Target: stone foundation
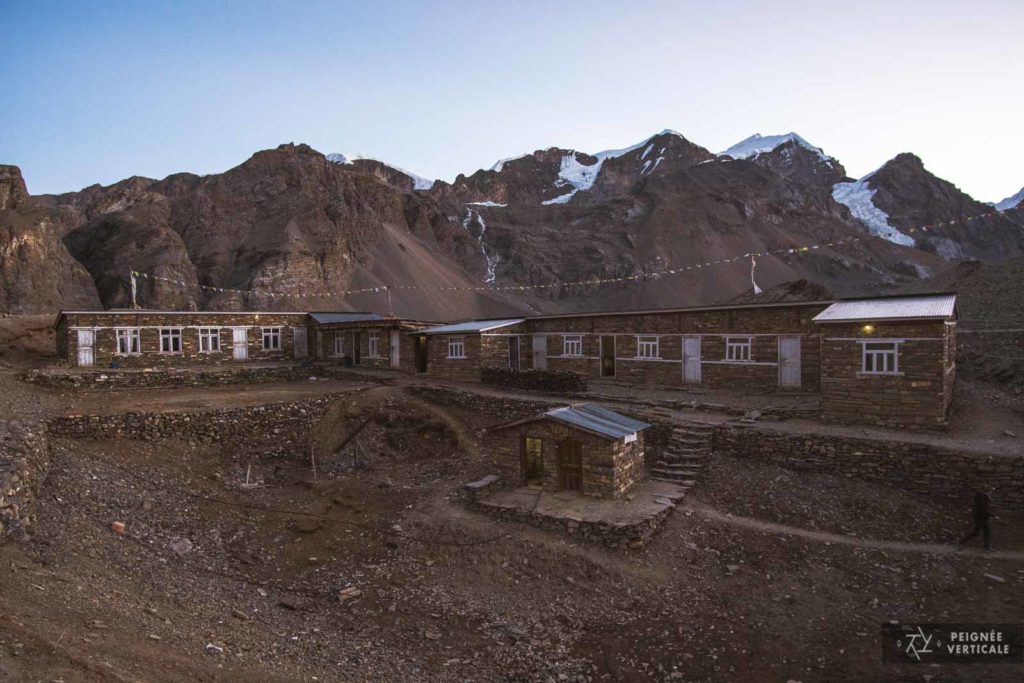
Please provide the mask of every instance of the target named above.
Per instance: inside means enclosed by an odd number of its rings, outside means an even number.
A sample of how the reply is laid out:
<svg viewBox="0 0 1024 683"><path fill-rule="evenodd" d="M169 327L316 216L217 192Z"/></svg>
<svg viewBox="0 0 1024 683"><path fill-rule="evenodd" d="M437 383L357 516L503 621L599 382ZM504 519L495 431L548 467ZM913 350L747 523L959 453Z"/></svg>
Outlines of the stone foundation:
<svg viewBox="0 0 1024 683"><path fill-rule="evenodd" d="M233 367L190 369L156 369L152 371L124 370L89 371L69 371L35 370L22 374L22 379L29 383L58 388L104 388L209 386L262 383L301 380L317 374L318 370L294 365L262 367Z"/></svg>

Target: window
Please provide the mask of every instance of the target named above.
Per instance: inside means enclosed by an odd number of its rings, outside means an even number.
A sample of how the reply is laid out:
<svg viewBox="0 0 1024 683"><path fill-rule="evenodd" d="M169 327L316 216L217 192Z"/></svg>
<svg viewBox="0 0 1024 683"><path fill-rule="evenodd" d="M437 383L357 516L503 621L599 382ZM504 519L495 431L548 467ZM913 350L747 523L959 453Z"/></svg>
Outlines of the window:
<svg viewBox="0 0 1024 683"><path fill-rule="evenodd" d="M343 337L341 333L335 333L333 340L333 356L340 357L344 355L344 348Z"/></svg>
<svg viewBox="0 0 1024 683"><path fill-rule="evenodd" d="M659 338L655 336L637 336L637 358L644 358L655 359L659 358Z"/></svg>
<svg viewBox="0 0 1024 683"><path fill-rule="evenodd" d="M624 436L624 443L632 443L637 441L637 434L635 431L634 433L628 434Z"/></svg>
<svg viewBox="0 0 1024 683"><path fill-rule="evenodd" d="M751 348L752 344L752 337L726 337L726 361L748 362L752 360Z"/></svg>
<svg viewBox="0 0 1024 683"><path fill-rule="evenodd" d="M375 333L370 333L368 336L368 357L373 358L379 358L379 335Z"/></svg>
<svg viewBox="0 0 1024 683"><path fill-rule="evenodd" d="M136 328L130 329L116 329L117 355L135 355L141 353L140 330Z"/></svg>
<svg viewBox="0 0 1024 683"><path fill-rule="evenodd" d="M466 358L465 351L465 341L463 336L455 336L448 339L448 358L457 358L459 359Z"/></svg>
<svg viewBox="0 0 1024 683"><path fill-rule="evenodd" d="M220 341L220 332L219 328L199 328L199 352L204 353L219 352L221 348Z"/></svg>
<svg viewBox="0 0 1024 683"><path fill-rule="evenodd" d="M267 327L262 329L263 337L263 350L281 350L281 327Z"/></svg>
<svg viewBox="0 0 1024 683"><path fill-rule="evenodd" d="M864 342L862 356L862 373L869 374L899 374L898 353L898 342Z"/></svg>
<svg viewBox="0 0 1024 683"><path fill-rule="evenodd" d="M182 333L180 328L159 328L160 340L160 352L177 354L182 352Z"/></svg>
<svg viewBox="0 0 1024 683"><path fill-rule="evenodd" d="M582 357L583 355L582 335L569 335L563 337L563 356Z"/></svg>

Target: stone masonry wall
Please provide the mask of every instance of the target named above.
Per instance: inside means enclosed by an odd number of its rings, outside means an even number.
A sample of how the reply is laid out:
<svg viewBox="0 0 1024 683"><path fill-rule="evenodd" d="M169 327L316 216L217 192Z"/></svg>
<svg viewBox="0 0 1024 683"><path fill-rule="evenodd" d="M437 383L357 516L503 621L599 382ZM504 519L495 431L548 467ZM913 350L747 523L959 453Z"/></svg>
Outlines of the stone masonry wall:
<svg viewBox="0 0 1024 683"><path fill-rule="evenodd" d="M95 388L154 387L206 386L242 384L301 380L317 374L317 370L290 364L277 366L229 366L225 368L204 368L200 369L164 368L149 372L134 370L76 371L33 370L23 374L22 379L29 383L62 388Z"/></svg>
<svg viewBox="0 0 1024 683"><path fill-rule="evenodd" d="M160 413L133 412L110 415L71 416L54 418L49 424L49 435L58 438L106 439L113 438L150 441L172 438L194 440L201 443L228 444L237 449L250 449L262 457L269 457L305 454L312 428L327 409L341 394L329 394L311 400L236 408L190 412Z"/></svg>
<svg viewBox="0 0 1024 683"><path fill-rule="evenodd" d="M713 452L738 457L763 458L789 469L841 474L968 506L975 491L992 490L993 507L1024 512L1024 454L1013 456L970 452L917 442L869 439L819 434L795 434L759 427L743 427L724 425L714 431Z"/></svg>
<svg viewBox="0 0 1024 683"><path fill-rule="evenodd" d="M23 538L30 530L35 521L35 503L39 486L45 478L49 468L49 447L47 437L42 427L30 427L21 423L1 422L0 427L0 545L7 538Z"/></svg>

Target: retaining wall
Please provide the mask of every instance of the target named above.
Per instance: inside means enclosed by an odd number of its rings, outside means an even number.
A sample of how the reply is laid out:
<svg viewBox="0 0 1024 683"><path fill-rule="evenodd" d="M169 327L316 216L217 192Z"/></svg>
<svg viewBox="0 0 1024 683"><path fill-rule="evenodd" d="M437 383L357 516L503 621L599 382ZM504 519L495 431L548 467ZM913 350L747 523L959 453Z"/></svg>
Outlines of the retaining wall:
<svg viewBox="0 0 1024 683"><path fill-rule="evenodd" d="M211 369L156 369L152 371L128 370L72 371L35 370L22 374L22 379L28 383L61 388L105 388L207 386L260 383L305 379L320 372L314 368L306 368L293 364L268 367L230 367Z"/></svg>
<svg viewBox="0 0 1024 683"><path fill-rule="evenodd" d="M32 428L19 423L0 423L0 543L8 537L15 538L23 537L35 522L35 504L39 486L46 476L49 466L49 447L46 435L42 427Z"/></svg>

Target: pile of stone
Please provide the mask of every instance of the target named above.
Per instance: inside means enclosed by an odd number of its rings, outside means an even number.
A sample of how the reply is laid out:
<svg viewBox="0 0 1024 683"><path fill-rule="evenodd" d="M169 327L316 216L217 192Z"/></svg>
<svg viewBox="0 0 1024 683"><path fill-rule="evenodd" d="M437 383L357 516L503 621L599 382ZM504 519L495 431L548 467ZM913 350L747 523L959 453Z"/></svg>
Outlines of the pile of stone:
<svg viewBox="0 0 1024 683"><path fill-rule="evenodd" d="M21 538L27 534L35 519L34 511L38 485L45 478L49 463L49 447L45 433L17 423L3 423L0 427L0 540L8 537Z"/></svg>

